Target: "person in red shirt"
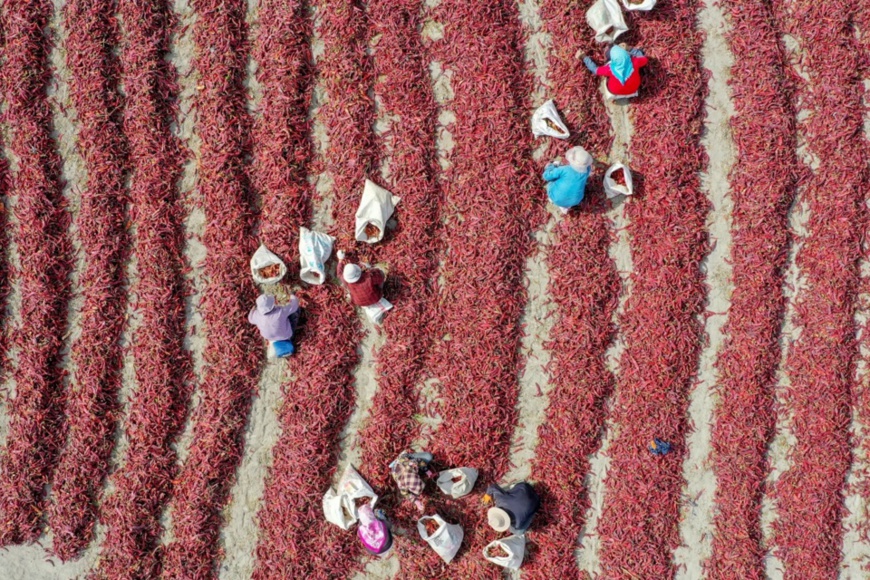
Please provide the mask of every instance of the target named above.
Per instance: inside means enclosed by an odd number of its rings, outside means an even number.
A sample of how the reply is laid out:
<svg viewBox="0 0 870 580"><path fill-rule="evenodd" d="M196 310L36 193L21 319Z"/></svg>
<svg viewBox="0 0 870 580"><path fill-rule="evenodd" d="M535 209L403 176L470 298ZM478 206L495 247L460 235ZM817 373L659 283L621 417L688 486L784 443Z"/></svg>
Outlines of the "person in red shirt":
<svg viewBox="0 0 870 580"><path fill-rule="evenodd" d="M608 51L609 62L602 66L598 66L589 56L583 56L583 62L592 74L607 77L606 87L611 96L616 99L633 97L637 95L641 83L640 69L648 64L648 59L640 49L636 48L626 51L622 46L614 45Z"/></svg>
<svg viewBox="0 0 870 580"><path fill-rule="evenodd" d="M357 306L364 307L371 306L378 303L383 297L383 287L385 280L385 273L377 268L363 270L357 265L345 261L345 255L344 251L338 251L337 256L339 260L337 267L337 273L349 290L352 302Z"/></svg>

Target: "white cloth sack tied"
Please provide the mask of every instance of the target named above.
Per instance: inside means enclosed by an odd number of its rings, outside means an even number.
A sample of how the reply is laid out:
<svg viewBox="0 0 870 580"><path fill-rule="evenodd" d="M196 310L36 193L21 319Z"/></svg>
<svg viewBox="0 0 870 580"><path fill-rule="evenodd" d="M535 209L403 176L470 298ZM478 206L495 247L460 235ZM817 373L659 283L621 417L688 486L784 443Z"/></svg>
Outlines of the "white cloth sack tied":
<svg viewBox="0 0 870 580"><path fill-rule="evenodd" d="M622 0L622 3L626 10L631 11L647 11L652 10L655 6L658 0Z"/></svg>
<svg viewBox="0 0 870 580"><path fill-rule="evenodd" d="M617 37L628 30L620 7L616 0L598 0L586 11L586 20L588 24L596 33L595 38L597 42L604 43L613 43Z"/></svg>
<svg viewBox="0 0 870 580"><path fill-rule="evenodd" d="M437 484L439 488L444 494L449 495L454 498L458 498L468 494L473 488L478 476L478 471L473 468L460 467L439 472L437 480ZM452 481L458 477L458 481Z"/></svg>
<svg viewBox="0 0 870 580"><path fill-rule="evenodd" d="M570 135L569 131L562 121L556 108L554 101L550 99L538 108L533 114L531 123L533 135L537 138L544 135L563 139L567 139Z"/></svg>
<svg viewBox="0 0 870 580"><path fill-rule="evenodd" d="M362 197L355 218L355 237L357 241L373 244L382 240L387 222L393 214L396 204L397 206L401 199L366 178ZM365 230L370 224L379 230L376 236L370 237L366 234Z"/></svg>
<svg viewBox="0 0 870 580"><path fill-rule="evenodd" d="M483 550L484 558L488 561L503 567L514 570L519 569L522 564L525 553L525 536L512 535L506 538L496 540L488 544ZM491 555L491 551L496 547L500 548L509 555L507 556L501 556Z"/></svg>
<svg viewBox="0 0 870 580"><path fill-rule="evenodd" d="M461 545L464 535L462 528L459 525L446 523L438 514L431 516L425 516L419 519L417 523L417 528L420 535L445 562L449 564L455 556ZM439 527L431 536L426 532L425 522L428 520L433 520L438 523Z"/></svg>
<svg viewBox="0 0 870 580"><path fill-rule="evenodd" d="M346 530L358 521L358 509L354 500L367 497L371 499L370 505L374 506L378 498L371 487L359 474L353 466L349 464L345 470L336 488L330 488L323 497L323 509L326 520Z"/></svg>
<svg viewBox="0 0 870 580"><path fill-rule="evenodd" d="M255 282L262 284L273 284L279 282L286 274L287 268L283 261L275 254L266 248L266 246L261 244L252 257L250 261L251 272ZM260 274L260 270L277 264L281 267L278 275L273 277L265 278Z"/></svg>
<svg viewBox="0 0 870 580"><path fill-rule="evenodd" d="M380 324L385 314L394 307L392 304L384 298L381 298L378 302L372 305L362 307L371 322L375 324Z"/></svg>
<svg viewBox="0 0 870 580"><path fill-rule="evenodd" d="M299 238L300 266L300 280L313 285L322 285L326 280L325 264L331 255L334 241L333 237L326 234L312 231L301 226Z"/></svg>
<svg viewBox="0 0 870 580"><path fill-rule="evenodd" d="M630 169L621 163L615 163L608 168L603 179L603 183L606 196L609 199L622 195L628 196L633 194L633 184L632 175ZM612 177L612 175L618 169L622 170L625 182L625 185L618 184Z"/></svg>

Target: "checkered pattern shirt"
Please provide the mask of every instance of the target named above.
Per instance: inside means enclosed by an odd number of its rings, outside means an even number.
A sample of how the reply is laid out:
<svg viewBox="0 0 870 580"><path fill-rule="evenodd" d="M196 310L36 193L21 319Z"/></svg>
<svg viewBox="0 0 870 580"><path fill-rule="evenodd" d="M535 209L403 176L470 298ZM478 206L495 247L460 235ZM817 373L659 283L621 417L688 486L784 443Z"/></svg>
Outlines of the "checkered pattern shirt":
<svg viewBox="0 0 870 580"><path fill-rule="evenodd" d="M422 493L424 485L423 481L419 474L419 467L417 461L403 454L396 461L391 470L391 473L400 491L404 495L412 495L417 496Z"/></svg>

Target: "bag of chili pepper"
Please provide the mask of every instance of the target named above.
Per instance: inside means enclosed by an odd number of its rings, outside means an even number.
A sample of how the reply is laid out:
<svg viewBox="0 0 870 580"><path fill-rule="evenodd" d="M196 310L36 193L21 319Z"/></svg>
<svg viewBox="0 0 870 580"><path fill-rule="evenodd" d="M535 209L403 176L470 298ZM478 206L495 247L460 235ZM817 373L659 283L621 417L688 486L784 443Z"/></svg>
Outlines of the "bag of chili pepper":
<svg viewBox="0 0 870 580"><path fill-rule="evenodd" d="M396 205L400 202L400 198L394 195L385 189L366 179L362 196L359 207L355 216L355 237L357 241L373 244L382 240L387 223L394 211Z"/></svg>
<svg viewBox="0 0 870 580"><path fill-rule="evenodd" d="M564 139L568 138L570 134L560 117L552 99L546 102L537 109L533 114L531 122L533 135L537 138L544 135Z"/></svg>
<svg viewBox="0 0 870 580"><path fill-rule="evenodd" d="M658 0L622 0L622 3L626 10L631 11L651 11L655 6Z"/></svg>
<svg viewBox="0 0 870 580"><path fill-rule="evenodd" d="M609 200L620 195L628 196L633 194L633 184L632 175L630 169L621 163L615 163L609 167L605 173L603 183L606 196Z"/></svg>
<svg viewBox="0 0 870 580"><path fill-rule="evenodd" d="M250 265L251 273L256 283L263 284L274 284L278 282L286 275L287 269L285 264L277 255L272 252L264 245L260 245L250 260Z"/></svg>
<svg viewBox="0 0 870 580"><path fill-rule="evenodd" d="M468 468L462 467L443 471L438 474L437 485L442 492L454 498L458 498L466 495L471 492L478 476L478 471L473 468Z"/></svg>
<svg viewBox="0 0 870 580"><path fill-rule="evenodd" d="M418 532L420 535L445 562L449 564L453 559L461 546L464 535L462 528L458 525L454 524L449 524L437 514L433 516L425 516L419 519L417 525Z"/></svg>
<svg viewBox="0 0 870 580"><path fill-rule="evenodd" d="M526 541L524 535L512 535L506 538L496 540L488 544L483 550L483 556L488 561L503 567L514 570L519 569L522 564L524 558Z"/></svg>
<svg viewBox="0 0 870 580"><path fill-rule="evenodd" d="M326 234L312 231L301 226L299 240L300 262L300 280L313 285L323 284L326 280L325 264L329 259L333 249L334 238Z"/></svg>
<svg viewBox="0 0 870 580"><path fill-rule="evenodd" d="M613 43L617 37L628 30L620 7L616 0L598 0L586 11L586 20L588 24L596 33L595 38L597 42L604 43Z"/></svg>

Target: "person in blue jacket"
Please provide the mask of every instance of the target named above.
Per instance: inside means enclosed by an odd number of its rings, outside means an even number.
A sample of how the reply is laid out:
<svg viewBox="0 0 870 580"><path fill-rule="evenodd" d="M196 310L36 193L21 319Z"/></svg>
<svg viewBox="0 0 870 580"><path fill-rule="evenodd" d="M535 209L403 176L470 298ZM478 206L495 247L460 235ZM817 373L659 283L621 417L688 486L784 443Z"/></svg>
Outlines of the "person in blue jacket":
<svg viewBox="0 0 870 580"><path fill-rule="evenodd" d="M560 209L563 213L567 214L569 209L580 204L584 197L586 183L590 174L593 160L589 153L581 147L577 146L568 150L565 155L567 165L560 165L553 163L547 164L542 177L547 182L547 190L550 201Z"/></svg>

